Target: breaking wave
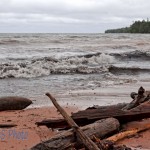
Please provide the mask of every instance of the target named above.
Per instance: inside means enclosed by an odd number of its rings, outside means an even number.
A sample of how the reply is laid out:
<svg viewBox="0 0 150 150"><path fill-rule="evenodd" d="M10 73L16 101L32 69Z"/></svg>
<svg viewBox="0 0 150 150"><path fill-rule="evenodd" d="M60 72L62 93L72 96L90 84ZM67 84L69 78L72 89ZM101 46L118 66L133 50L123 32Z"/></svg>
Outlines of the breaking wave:
<svg viewBox="0 0 150 150"><path fill-rule="evenodd" d="M145 60L150 60L150 51L141 51L137 50L132 52L119 53L115 54L110 54L113 56L114 56L119 59L128 60L126 61L131 60L136 60L136 61L140 60L144 61Z"/></svg>
<svg viewBox="0 0 150 150"><path fill-rule="evenodd" d="M13 39L6 39L4 40L0 40L0 45L10 45L15 44L22 43L24 42L19 40Z"/></svg>
<svg viewBox="0 0 150 150"><path fill-rule="evenodd" d="M150 73L150 68L144 68L140 67L142 68L138 67L123 67L113 66L113 65L109 67L109 72L110 72L117 75L122 74L133 75L141 73Z"/></svg>
<svg viewBox="0 0 150 150"><path fill-rule="evenodd" d="M115 61L114 57L107 54L101 53L98 53L94 54L88 54L80 56L74 56L63 58L58 59L51 57L47 57L32 59L28 60L16 61L12 61L5 63L1 63L0 66L0 77L1 79L6 78L30 78L34 77L47 76L51 74L60 74L79 73L88 74L92 73L96 73L107 72L110 64L111 64Z"/></svg>

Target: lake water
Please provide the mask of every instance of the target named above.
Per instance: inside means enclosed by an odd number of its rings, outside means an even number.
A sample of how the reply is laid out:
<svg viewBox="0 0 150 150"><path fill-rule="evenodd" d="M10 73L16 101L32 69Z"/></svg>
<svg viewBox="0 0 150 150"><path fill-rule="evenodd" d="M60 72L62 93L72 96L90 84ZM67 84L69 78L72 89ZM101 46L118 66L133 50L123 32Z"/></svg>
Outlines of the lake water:
<svg viewBox="0 0 150 150"><path fill-rule="evenodd" d="M130 92L137 91L140 86L142 86L149 90L150 84L150 34L0 34L0 96L23 96L31 99L35 103L30 107L36 107L52 105L51 103L45 95L46 91L53 94L61 105L78 106L76 107L85 108L94 105L106 105L121 102L127 102L131 101Z"/></svg>

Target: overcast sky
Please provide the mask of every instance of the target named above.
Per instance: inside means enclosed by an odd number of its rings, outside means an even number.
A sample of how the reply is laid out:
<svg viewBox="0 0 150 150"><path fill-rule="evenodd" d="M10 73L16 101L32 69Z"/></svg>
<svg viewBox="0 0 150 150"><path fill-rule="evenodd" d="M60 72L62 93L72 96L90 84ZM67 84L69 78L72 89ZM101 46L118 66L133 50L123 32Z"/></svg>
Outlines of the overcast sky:
<svg viewBox="0 0 150 150"><path fill-rule="evenodd" d="M72 32L70 33L83 32L99 32L97 33L103 32L107 29L122 27L128 26L135 20L147 19L150 15L150 0L0 0L0 32L50 32L54 33L65 32L65 33Z"/></svg>

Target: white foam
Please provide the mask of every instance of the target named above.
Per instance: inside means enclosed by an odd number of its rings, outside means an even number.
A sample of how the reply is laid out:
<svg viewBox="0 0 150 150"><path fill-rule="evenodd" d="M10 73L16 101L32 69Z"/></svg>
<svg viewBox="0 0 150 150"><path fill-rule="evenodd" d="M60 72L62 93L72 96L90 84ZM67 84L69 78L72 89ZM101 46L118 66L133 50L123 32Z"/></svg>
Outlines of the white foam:
<svg viewBox="0 0 150 150"><path fill-rule="evenodd" d="M108 65L113 62L114 62L114 60L113 56L111 56L104 54L100 54L102 55L92 56L89 58L83 56L81 57L82 56L69 57L64 59L56 60L50 57L49 58L45 58L35 59L30 61L18 62L11 62L3 64L0 65L1 69L0 72L0 76L1 78L18 77L29 78L33 77L37 77L46 75L46 76L54 73L55 74L64 73L62 74L71 73L87 73L85 74L91 73L95 73L108 71Z"/></svg>

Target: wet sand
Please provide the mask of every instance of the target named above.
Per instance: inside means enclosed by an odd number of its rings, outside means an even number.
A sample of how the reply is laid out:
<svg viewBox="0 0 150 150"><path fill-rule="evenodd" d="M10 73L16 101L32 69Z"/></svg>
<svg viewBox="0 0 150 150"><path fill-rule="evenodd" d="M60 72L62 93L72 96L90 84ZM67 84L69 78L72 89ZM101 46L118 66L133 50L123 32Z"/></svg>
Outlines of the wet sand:
<svg viewBox="0 0 150 150"><path fill-rule="evenodd" d="M130 83L130 82L125 84L113 85L105 87L100 87L94 88L92 87L88 89L83 89L67 90L60 94L59 93L55 93L54 96L58 101L59 99L59 104L61 104L61 106L65 106L67 105L71 106L75 106L81 109L85 109L94 105L96 105L103 106L116 104L121 103L128 103L132 101L130 94L132 92L138 92L139 87L143 86L145 90L149 90L150 80L148 81L146 81L134 83ZM47 102L46 100L42 100L45 102L45 101ZM52 104L48 104L51 105L52 107Z"/></svg>

